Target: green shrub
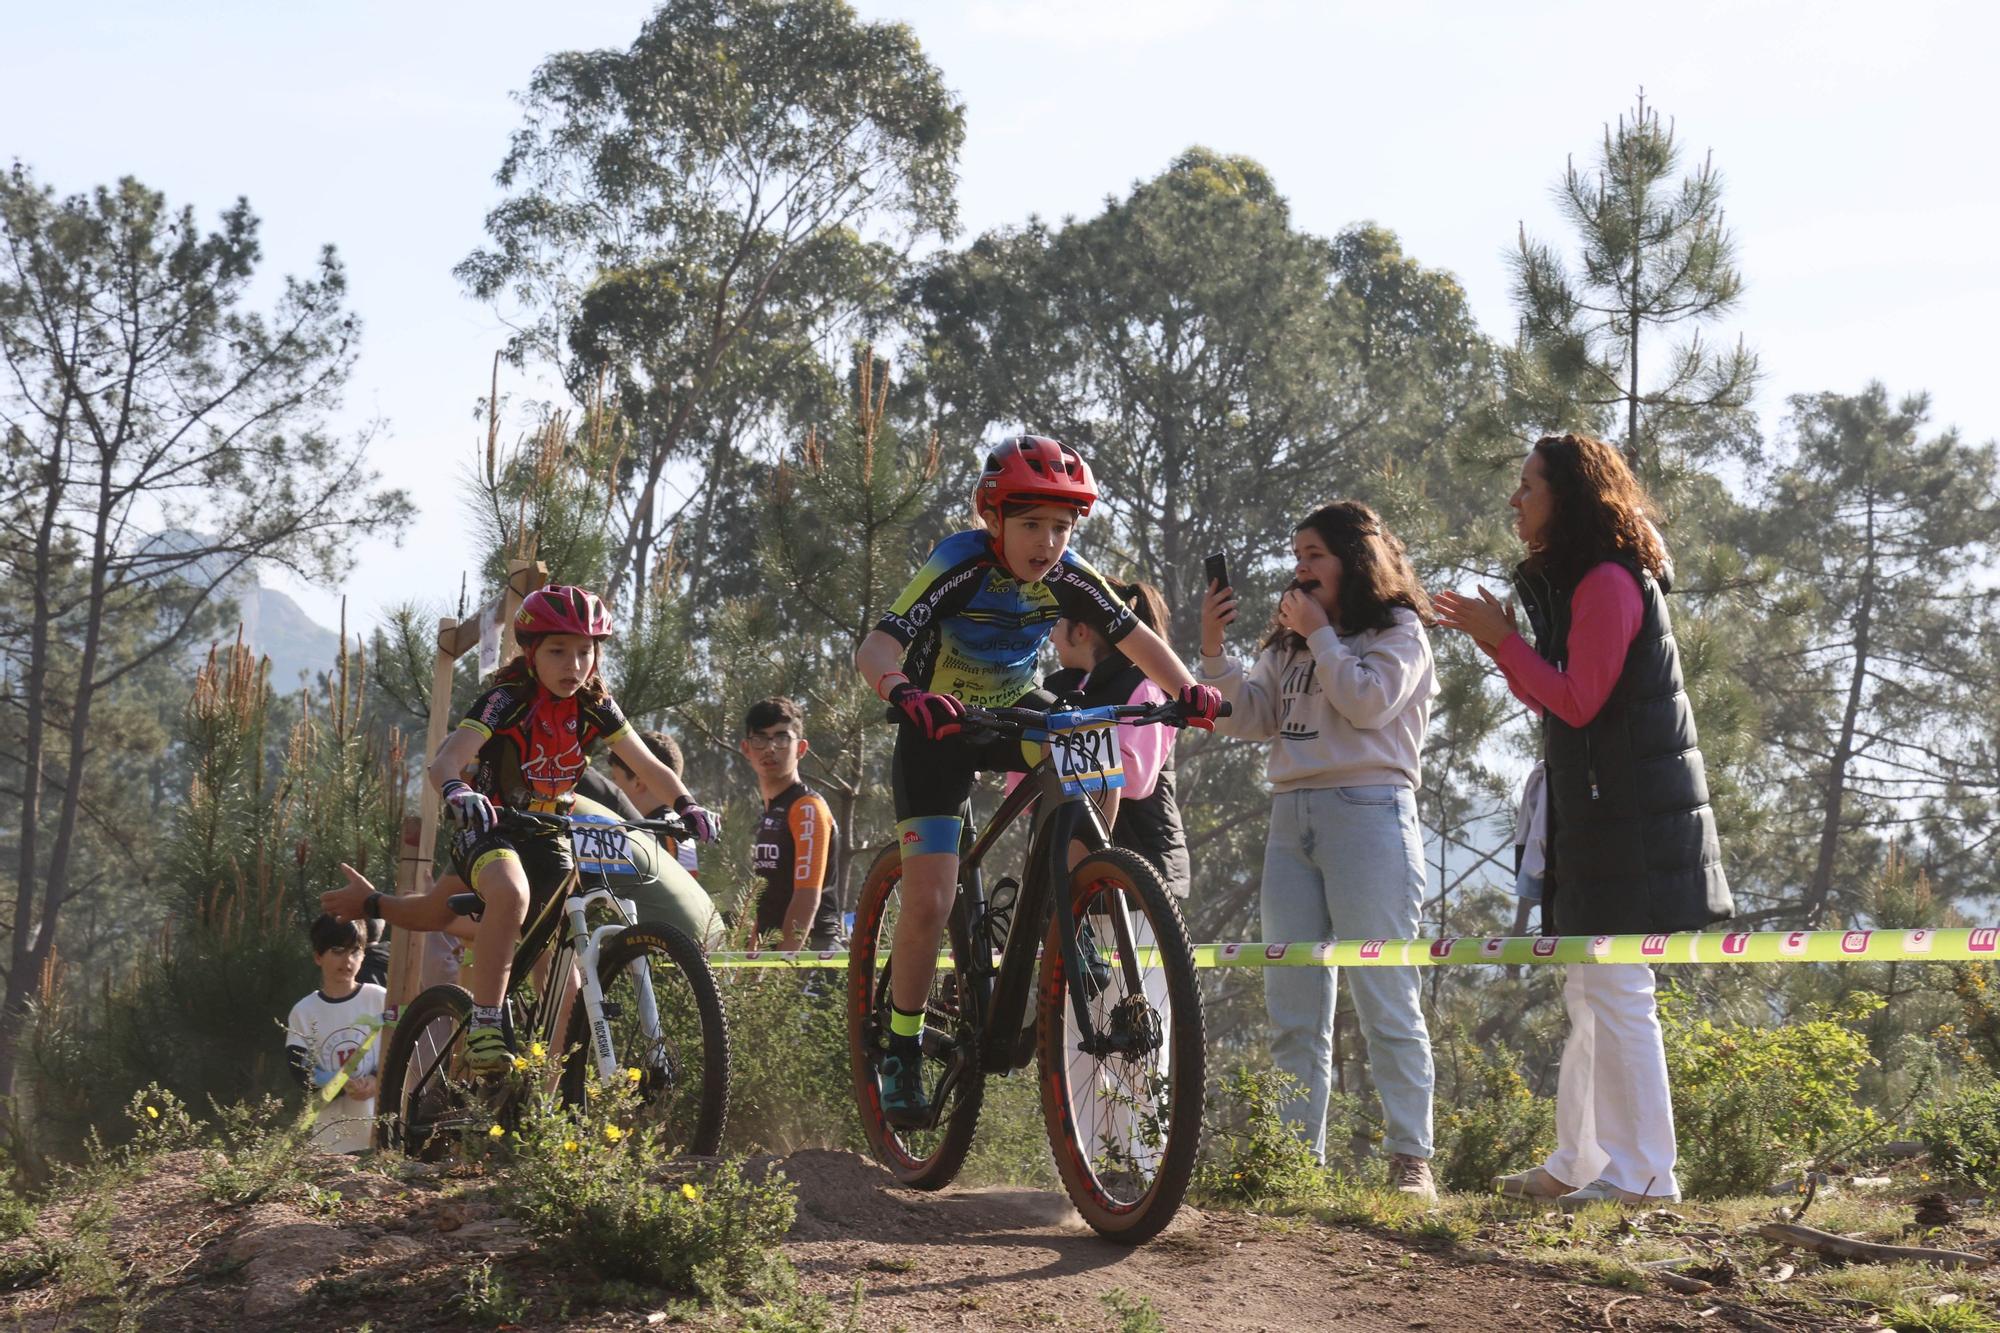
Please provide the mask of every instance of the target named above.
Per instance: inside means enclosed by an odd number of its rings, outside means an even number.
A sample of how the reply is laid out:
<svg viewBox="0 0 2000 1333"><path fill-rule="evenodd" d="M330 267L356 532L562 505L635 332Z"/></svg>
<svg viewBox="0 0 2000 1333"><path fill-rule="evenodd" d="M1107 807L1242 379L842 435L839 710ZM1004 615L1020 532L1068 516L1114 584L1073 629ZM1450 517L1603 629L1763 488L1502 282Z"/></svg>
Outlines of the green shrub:
<svg viewBox="0 0 2000 1333"><path fill-rule="evenodd" d="M1879 1116L1855 1100L1863 1072L1876 1064L1865 1037L1849 1027L1883 1006L1879 995L1857 993L1836 1007L1809 1006L1801 1017L1779 1028L1720 1023L1692 1014L1682 996L1663 992L1660 1001L1684 1189L1691 1194L1714 1196L1761 1193L1790 1169L1856 1149L1881 1130Z"/></svg>
<svg viewBox="0 0 2000 1333"><path fill-rule="evenodd" d="M635 1094L622 1089L595 1091L584 1109L564 1108L557 1099L541 1094L530 1103L516 1132L503 1138L512 1157L502 1185L511 1205L544 1244L609 1276L672 1289L717 1293L756 1290L789 1276L789 1267L778 1247L794 1218L794 1188L778 1173L753 1181L735 1160L707 1169L674 1169L654 1127L628 1128L637 1122Z"/></svg>
<svg viewBox="0 0 2000 1333"><path fill-rule="evenodd" d="M1441 1085L1438 1100L1443 1110L1437 1121L1433 1172L1439 1188L1472 1192L1488 1192L1494 1177L1539 1161L1554 1141L1554 1106L1552 1100L1535 1097L1521 1074L1518 1055L1504 1045L1480 1046L1458 1031L1440 1053L1457 1074L1449 1093Z"/></svg>
<svg viewBox="0 0 2000 1333"><path fill-rule="evenodd" d="M1983 1190L2000 1190L2000 1081L1988 1076L1967 1079L1917 1114L1912 1128L1929 1152L1934 1172L1951 1180Z"/></svg>
<svg viewBox="0 0 2000 1333"><path fill-rule="evenodd" d="M1325 1191L1327 1175L1291 1124L1282 1119L1282 1104L1297 1094L1298 1082L1282 1071L1245 1068L1236 1069L1222 1081L1217 1103L1229 1109L1234 1125L1210 1127L1193 1183L1197 1195L1211 1201L1250 1204L1308 1199Z"/></svg>

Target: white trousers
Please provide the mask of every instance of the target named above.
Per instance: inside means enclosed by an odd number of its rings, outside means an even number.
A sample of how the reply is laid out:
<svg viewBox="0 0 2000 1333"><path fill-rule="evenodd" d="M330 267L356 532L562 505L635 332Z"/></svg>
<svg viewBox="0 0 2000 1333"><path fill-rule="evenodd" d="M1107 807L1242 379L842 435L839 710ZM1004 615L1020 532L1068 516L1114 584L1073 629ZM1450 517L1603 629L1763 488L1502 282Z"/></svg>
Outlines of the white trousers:
<svg viewBox="0 0 2000 1333"><path fill-rule="evenodd" d="M1652 968L1642 964L1568 964L1563 995L1572 1026L1561 1059L1557 1104L1557 1148L1544 1164L1550 1175L1577 1188L1601 1178L1626 1191L1667 1198L1678 1197L1679 1189L1674 1173L1677 1150L1662 1032L1658 1017Z"/></svg>

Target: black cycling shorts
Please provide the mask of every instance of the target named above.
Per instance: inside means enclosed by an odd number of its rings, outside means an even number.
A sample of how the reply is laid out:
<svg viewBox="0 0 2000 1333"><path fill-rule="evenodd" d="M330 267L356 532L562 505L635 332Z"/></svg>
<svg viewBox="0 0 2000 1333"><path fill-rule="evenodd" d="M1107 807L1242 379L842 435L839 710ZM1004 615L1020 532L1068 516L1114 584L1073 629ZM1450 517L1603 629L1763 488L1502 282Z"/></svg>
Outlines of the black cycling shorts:
<svg viewBox="0 0 2000 1333"><path fill-rule="evenodd" d="M455 835L450 846L453 871L477 894L479 873L495 859L514 859L521 865L531 891L527 917L532 922L552 894L563 886L575 864L568 833L554 830L539 833L521 829L478 831L464 828Z"/></svg>
<svg viewBox="0 0 2000 1333"><path fill-rule="evenodd" d="M1039 761L1041 747L1014 740L965 741L956 736L934 741L925 739L911 723L900 725L892 760L892 784L899 841L904 856L939 852L958 853L962 826L961 809L969 797L977 773L998 771L1027 772ZM1013 705L1045 711L1055 703L1053 696L1036 690Z"/></svg>

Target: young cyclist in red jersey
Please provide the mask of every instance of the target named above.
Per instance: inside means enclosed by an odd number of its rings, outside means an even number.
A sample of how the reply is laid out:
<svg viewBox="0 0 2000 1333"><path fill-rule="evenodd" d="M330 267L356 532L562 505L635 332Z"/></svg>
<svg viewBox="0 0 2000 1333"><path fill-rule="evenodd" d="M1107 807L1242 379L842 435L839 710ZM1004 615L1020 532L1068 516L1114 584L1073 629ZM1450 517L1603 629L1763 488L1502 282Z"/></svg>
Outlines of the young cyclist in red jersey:
<svg viewBox="0 0 2000 1333"><path fill-rule="evenodd" d="M406 899L383 895L349 866L347 886L322 896L322 909L342 920L378 916L400 929L443 930L455 920L447 901L470 886L483 902L468 985L475 1005L464 1048L467 1067L481 1074L509 1068L513 1055L502 1028L500 1007L508 984L514 944L533 907L562 881L573 861L567 833L500 829L495 806L548 812L568 809L590 745L601 743L672 802L675 811L702 841L714 841L720 822L695 802L677 776L660 762L627 723L600 676L601 644L614 630L602 600L582 588L551 585L525 598L513 626L522 651L475 702L432 760L427 774L439 791L445 810L462 828L452 841L453 874L440 877L428 893ZM472 783L463 775L476 764Z"/></svg>
<svg viewBox="0 0 2000 1333"><path fill-rule="evenodd" d="M1039 651L1059 617L1091 625L1188 710L1191 725L1211 727L1221 700L1216 690L1197 683L1168 645L1139 622L1096 570L1067 549L1077 523L1093 506L1099 494L1089 468L1076 451L1051 438L1025 435L1003 441L987 458L972 501L983 526L946 538L856 651L856 666L873 688L904 715L894 750L892 777L902 856L901 913L891 953L891 1035L878 1072L885 1117L900 1128L920 1125L929 1113L919 1057L925 1004L956 883L961 822L958 812L978 771L1032 767L1019 742L970 742L957 738L966 706L1003 707L1024 703L1033 690Z"/></svg>

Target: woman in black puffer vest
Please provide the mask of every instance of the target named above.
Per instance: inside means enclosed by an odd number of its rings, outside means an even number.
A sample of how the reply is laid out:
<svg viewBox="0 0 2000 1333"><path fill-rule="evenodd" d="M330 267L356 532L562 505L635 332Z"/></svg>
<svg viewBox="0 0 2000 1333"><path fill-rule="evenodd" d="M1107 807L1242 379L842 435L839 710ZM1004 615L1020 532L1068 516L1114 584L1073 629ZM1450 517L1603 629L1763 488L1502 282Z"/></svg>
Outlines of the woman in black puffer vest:
<svg viewBox="0 0 2000 1333"><path fill-rule="evenodd" d="M1528 554L1514 581L1536 639L1532 650L1515 630L1512 612L1482 587L1477 599L1445 592L1436 600L1441 624L1469 633L1498 664L1516 696L1542 717L1549 800L1542 928L1561 935L1649 934L1702 929L1733 914L1696 734L1665 601L1671 573L1648 501L1617 449L1586 436L1542 438L1528 457L1510 504ZM1559 1197L1566 1209L1601 1200L1628 1202L1678 1198L1671 1103L1651 968L1644 965L1569 964L1563 993L1573 1026L1563 1057L1558 1096L1557 1148L1544 1165L1496 1181L1503 1193L1532 1198Z"/></svg>

